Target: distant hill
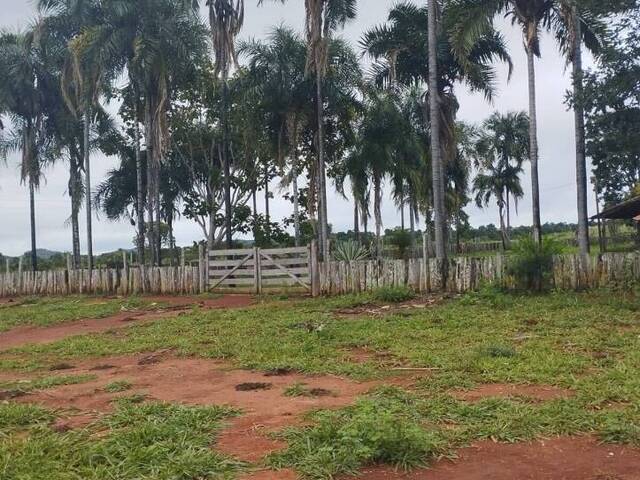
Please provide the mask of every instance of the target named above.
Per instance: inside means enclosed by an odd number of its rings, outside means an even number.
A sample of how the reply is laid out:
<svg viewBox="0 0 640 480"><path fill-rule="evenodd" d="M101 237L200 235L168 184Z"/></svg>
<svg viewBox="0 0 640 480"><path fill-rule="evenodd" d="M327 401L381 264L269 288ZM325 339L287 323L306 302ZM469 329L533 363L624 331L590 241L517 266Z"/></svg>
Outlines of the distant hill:
<svg viewBox="0 0 640 480"><path fill-rule="evenodd" d="M36 251L37 257L42 259L47 260L51 259L53 256L58 255L64 255L64 252L54 251L53 251L46 249L37 249ZM32 252L28 251L23 254L23 257L30 257L31 253Z"/></svg>

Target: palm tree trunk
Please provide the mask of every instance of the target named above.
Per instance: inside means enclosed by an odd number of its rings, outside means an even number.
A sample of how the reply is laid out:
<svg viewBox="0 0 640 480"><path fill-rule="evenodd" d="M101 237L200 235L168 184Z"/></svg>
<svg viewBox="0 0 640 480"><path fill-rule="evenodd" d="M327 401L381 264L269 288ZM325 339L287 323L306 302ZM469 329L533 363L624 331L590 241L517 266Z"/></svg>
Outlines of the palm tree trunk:
<svg viewBox="0 0 640 480"><path fill-rule="evenodd" d="M506 218L507 232L510 236L511 230L510 211L511 211L510 207L511 197L509 189L506 189Z"/></svg>
<svg viewBox="0 0 640 480"><path fill-rule="evenodd" d="M38 267L37 249L36 240L36 227L35 204L35 187L32 179L29 177L29 185L30 207L30 222L31 244L31 261L32 271L37 271Z"/></svg>
<svg viewBox="0 0 640 480"><path fill-rule="evenodd" d="M300 221L299 202L298 195L299 197L297 177L298 173L294 164L292 171L293 198L294 214L295 241L295 246L298 247L300 246Z"/></svg>
<svg viewBox="0 0 640 480"><path fill-rule="evenodd" d="M231 193L231 182L230 163L229 146L228 123L228 91L227 74L226 69L223 73L222 98L222 116L223 144L222 146L223 154L222 158L224 171L224 193L225 215L226 242L227 248L231 249L233 245L232 216Z"/></svg>
<svg viewBox="0 0 640 480"><path fill-rule="evenodd" d="M148 218L147 225L150 227L147 230L150 253L150 262L152 265L156 258L156 251L154 212L154 193L153 154L151 144L151 108L150 101L147 97L145 100L145 131L146 153L146 166L147 186L146 190L147 198L147 210Z"/></svg>
<svg viewBox="0 0 640 480"><path fill-rule="evenodd" d="M535 66L535 57L532 48L526 48L528 64L529 113L530 122L529 127L531 174L532 188L533 222L532 226L534 242L540 244L542 240L542 234L540 210L540 200L539 183L538 160L537 120L536 93Z"/></svg>
<svg viewBox="0 0 640 480"><path fill-rule="evenodd" d="M357 199L354 199L354 233L355 241L358 242L360 241L360 228L359 222L360 224L359 205Z"/></svg>
<svg viewBox="0 0 640 480"><path fill-rule="evenodd" d="M85 193L86 211L87 233L87 267L89 271L93 271L93 254L92 231L92 210L91 187L90 151L90 107L86 107L84 114L83 123L84 160L85 174Z"/></svg>
<svg viewBox="0 0 640 480"><path fill-rule="evenodd" d="M134 133L135 137L134 142L136 166L136 202L137 224L137 243L136 241L138 262L139 265L144 265L145 261L145 233L144 210L145 206L144 201L145 195L143 177L143 167L140 148L140 131L137 112L137 107L134 120ZM137 105L138 94L136 89L135 101Z"/></svg>
<svg viewBox="0 0 640 480"><path fill-rule="evenodd" d="M400 206L401 227L401 230L404 231L405 229L405 206L404 199L401 199Z"/></svg>
<svg viewBox="0 0 640 480"><path fill-rule="evenodd" d="M267 224L270 224L271 219L270 216L270 201L269 178L268 165L269 164L265 163L265 177L264 181L265 197L265 217Z"/></svg>
<svg viewBox="0 0 640 480"><path fill-rule="evenodd" d="M69 161L70 163L70 174L69 189L71 201L71 218L72 240L72 268L77 269L81 267L80 241L79 224L79 212L81 201L80 195L82 179L79 170L79 160L74 153L71 153Z"/></svg>
<svg viewBox="0 0 640 480"><path fill-rule="evenodd" d="M409 215L410 227L411 241L410 245L411 251L411 258L414 258L416 250L415 227L415 216L414 203L410 197L409 208Z"/></svg>
<svg viewBox="0 0 640 480"><path fill-rule="evenodd" d="M319 206L318 210L319 224L319 239L321 255L323 259L329 259L329 243L328 245L329 236L328 231L326 177L325 155L324 148L324 115L322 85L322 77L321 66L316 61L316 93L317 115L317 129L318 163L317 167L318 185L318 200Z"/></svg>
<svg viewBox="0 0 640 480"><path fill-rule="evenodd" d="M502 244L503 250L507 250L508 246L507 236L507 232L505 223L504 214L504 204L501 202L499 202L499 212L500 228L502 240Z"/></svg>
<svg viewBox="0 0 640 480"><path fill-rule="evenodd" d="M381 259L383 254L383 249L381 233L382 227L381 205L382 199L382 195L381 178L374 178L374 214L375 218L376 240L376 255L378 259Z"/></svg>
<svg viewBox="0 0 640 480"><path fill-rule="evenodd" d="M587 256L590 252L587 195L588 188L587 183L586 151L585 140L585 129L584 108L582 103L583 91L583 79L581 41L581 27L578 19L576 7L572 7L572 20L575 30L575 41L572 66L573 70L574 107L575 125L576 155L577 206L578 216L578 240L580 253Z"/></svg>
<svg viewBox="0 0 640 480"><path fill-rule="evenodd" d="M429 79L429 97L432 159L434 208L435 226L436 257L441 260L446 259L445 230L446 217L444 199L444 173L442 161L442 152L440 142L440 129L438 78L437 45L438 32L437 5L435 0L428 0L428 7Z"/></svg>
<svg viewBox="0 0 640 480"><path fill-rule="evenodd" d="M160 192L160 162L154 162L154 167L153 171L154 175L154 197L155 219L155 227L156 255L155 264L160 267L162 263L162 254L161 250L162 246L161 225Z"/></svg>

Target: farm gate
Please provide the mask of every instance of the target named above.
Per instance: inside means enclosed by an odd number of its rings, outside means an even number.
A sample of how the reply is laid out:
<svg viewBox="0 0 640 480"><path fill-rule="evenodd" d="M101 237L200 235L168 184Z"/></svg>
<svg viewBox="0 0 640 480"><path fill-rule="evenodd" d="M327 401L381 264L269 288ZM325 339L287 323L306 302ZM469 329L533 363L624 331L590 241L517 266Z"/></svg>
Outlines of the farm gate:
<svg viewBox="0 0 640 480"><path fill-rule="evenodd" d="M319 294L319 276L316 247L313 242L311 246L301 247L264 249L259 248L241 249L213 250L209 251L208 268L208 285L210 291L221 290L249 290L258 294L270 288L296 287L314 295Z"/></svg>

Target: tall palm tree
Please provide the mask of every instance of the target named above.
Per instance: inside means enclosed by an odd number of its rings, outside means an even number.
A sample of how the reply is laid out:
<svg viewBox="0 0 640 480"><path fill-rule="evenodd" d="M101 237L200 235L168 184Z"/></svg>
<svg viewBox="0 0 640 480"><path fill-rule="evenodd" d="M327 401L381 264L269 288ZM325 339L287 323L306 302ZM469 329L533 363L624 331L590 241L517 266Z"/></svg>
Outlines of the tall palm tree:
<svg viewBox="0 0 640 480"><path fill-rule="evenodd" d="M31 266L34 271L38 268L36 233L35 192L39 188L44 164L49 162L57 156L50 133L46 128L46 120L50 97L55 96L58 86L52 73L51 60L47 54L47 49L38 43L34 30L23 33L0 33L0 69L3 73L0 77L0 98L3 104L2 109L10 118L13 128L0 147L0 153L4 157L9 151L21 151L21 182L28 184L30 209L31 247Z"/></svg>
<svg viewBox="0 0 640 480"><path fill-rule="evenodd" d="M327 201L325 143L325 127L323 85L323 81L327 71L328 52L330 40L335 31L356 17L357 0L305 0L306 22L306 35L308 52L306 70L308 75L314 75L316 90L316 136L317 164L316 168L318 197L318 217L319 222L318 237L321 254L323 258L329 258L329 235ZM260 5L265 0L259 0Z"/></svg>
<svg viewBox="0 0 640 480"><path fill-rule="evenodd" d="M507 63L511 73L511 61L506 49L504 40L495 30L489 30L474 39L473 47L467 52L464 59L457 58L454 54L446 32L450 17L448 3L442 6L430 1L427 7L419 7L406 0L396 5L390 10L387 23L366 32L360 42L366 53L376 60L384 59L386 64L376 64L378 82L384 82L395 76L400 84L430 86L427 92L428 110L432 171L429 179L432 183L432 199L430 207L439 219L436 228L437 257L442 258L446 256L445 240L446 220L445 192L447 183L443 176L447 172L446 164L454 162L456 157L455 120L458 105L454 90L457 82L466 83L472 91L480 91L490 100L494 94L495 71L491 64L496 60ZM394 53L393 64L388 62L390 47ZM436 107L437 115L432 115L432 107ZM434 64L432 54L438 54Z"/></svg>
<svg viewBox="0 0 640 480"><path fill-rule="evenodd" d="M494 18L500 14L506 14L522 29L525 49L527 56L529 103L529 145L531 166L533 225L533 239L539 244L542 238L540 208L539 163L537 123L535 58L541 56L540 45L540 34L543 29L552 30L561 45L568 45L569 58L574 59L574 86L581 90L581 74L580 39L584 40L589 48L596 47L597 43L588 22L588 16L578 15L577 5L573 0L451 0L452 21L449 31L454 50L459 58L465 57L478 36L489 29L493 29ZM577 110L576 117L578 182L582 250L588 248L586 216L586 172L583 152L584 116Z"/></svg>
<svg viewBox="0 0 640 480"><path fill-rule="evenodd" d="M438 18L440 10L436 0L428 0L428 53L429 71L428 75L429 97L429 111L431 134L431 157L434 204L436 258L441 259L446 259L446 236L445 205L444 200L445 184L442 151L440 143L440 95L438 87L438 33L439 25Z"/></svg>
<svg viewBox="0 0 640 480"><path fill-rule="evenodd" d="M476 177L473 184L473 188L476 194L475 200L477 205L481 208L487 206L490 202L492 198L495 198L499 209L499 217L503 248L506 249L509 247L509 239L505 221L506 193L508 190L516 201L523 196L523 192L520 182L519 177L522 172L522 168L514 165L505 165L492 154L496 152L486 152L490 154L483 159L483 167L480 173Z"/></svg>
<svg viewBox="0 0 640 480"><path fill-rule="evenodd" d="M215 62L214 75L220 80L222 91L221 123L222 131L222 145L220 151L224 174L225 188L225 207L226 237L227 247L231 249L233 240L232 233L231 177L230 168L231 159L229 141L229 128L228 124L229 104L228 79L231 67L238 64L235 46L235 41L243 25L244 19L244 0L207 0L206 4L209 8L209 21L213 48L215 56Z"/></svg>
<svg viewBox="0 0 640 480"><path fill-rule="evenodd" d="M510 112L503 114L495 111L482 125L482 131L478 140L476 151L482 156L491 151L504 168L511 165L521 169L524 162L529 159L529 138L528 134L529 118L525 112ZM506 226L509 233L511 223L510 214L510 203L511 193L507 187L505 192ZM478 164L482 163L480 158Z"/></svg>

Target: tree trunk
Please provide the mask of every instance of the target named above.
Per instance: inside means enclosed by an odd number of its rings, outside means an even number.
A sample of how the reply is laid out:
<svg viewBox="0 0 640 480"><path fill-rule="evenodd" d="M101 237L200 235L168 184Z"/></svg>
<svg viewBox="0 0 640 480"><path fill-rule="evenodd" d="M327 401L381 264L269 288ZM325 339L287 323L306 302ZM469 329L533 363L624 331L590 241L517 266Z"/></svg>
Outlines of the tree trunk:
<svg viewBox="0 0 640 480"><path fill-rule="evenodd" d="M584 255L589 255L590 251L587 194L588 189L587 180L584 108L582 103L583 99L583 77L582 62L581 29L575 4L572 8L572 20L575 30L575 41L572 64L573 72L574 105L576 152L577 209L578 213L578 241L580 253Z"/></svg>
<svg viewBox="0 0 640 480"><path fill-rule="evenodd" d="M154 220L154 193L153 154L151 144L151 107L149 99L145 99L145 131L146 153L146 164L147 186L146 190L147 198L147 210L148 218L146 231L147 230L150 253L150 263L153 264L156 259L155 223Z"/></svg>
<svg viewBox="0 0 640 480"><path fill-rule="evenodd" d="M90 272L93 268L93 254L92 231L92 210L91 187L90 151L90 107L87 107L84 112L83 125L84 160L85 176L85 198L86 206L87 238L87 267Z"/></svg>
<svg viewBox="0 0 640 480"><path fill-rule="evenodd" d="M416 250L415 227L415 212L413 202L414 201L410 201L409 208L409 214L410 228L411 240L410 244L411 252L411 258L415 257Z"/></svg>
<svg viewBox="0 0 640 480"><path fill-rule="evenodd" d="M529 113L530 120L529 129L531 173L532 189L532 209L533 219L532 228L534 241L540 245L542 241L542 232L540 212L540 199L539 184L538 161L537 119L536 96L535 63L535 57L532 48L526 48L528 64Z"/></svg>
<svg viewBox="0 0 640 480"><path fill-rule="evenodd" d="M596 204L597 223L598 231L598 235L600 254L605 253L604 239L604 235L602 221L600 217L599 194L597 183L597 179L594 183L594 189Z"/></svg>
<svg viewBox="0 0 640 480"><path fill-rule="evenodd" d="M292 174L293 193L294 213L294 217L295 239L295 246L299 247L301 242L300 233L300 223L299 202L298 195L299 197L297 177L298 173L296 168L294 164Z"/></svg>
<svg viewBox="0 0 640 480"><path fill-rule="evenodd" d="M401 199L400 205L401 229L403 232L405 229L405 206L404 199Z"/></svg>
<svg viewBox="0 0 640 480"><path fill-rule="evenodd" d="M507 232L509 236L511 232L511 219L510 215L511 211L510 206L511 201L511 197L509 189L506 189L506 220Z"/></svg>
<svg viewBox="0 0 640 480"><path fill-rule="evenodd" d="M383 251L382 239L381 235L382 223L381 209L382 195L381 178L374 178L374 214L375 218L376 240L376 255L378 259L382 259Z"/></svg>
<svg viewBox="0 0 640 480"><path fill-rule="evenodd" d="M29 186L30 208L30 222L31 244L31 261L32 271L37 271L38 267L37 247L36 242L36 227L35 204L35 189L33 181L30 177L29 179Z"/></svg>
<svg viewBox="0 0 640 480"><path fill-rule="evenodd" d="M223 137L223 143L222 147L223 153L222 157L224 172L224 193L225 215L226 242L227 248L231 249L233 245L231 190L231 182L228 127L228 87L226 69L223 73L222 104L222 116L221 114Z"/></svg>
<svg viewBox="0 0 640 480"><path fill-rule="evenodd" d="M355 241L358 242L360 241L360 218L358 201L354 199L354 233Z"/></svg>
<svg viewBox="0 0 640 480"><path fill-rule="evenodd" d="M137 228L137 249L138 265L145 265L145 227L144 214L145 204L144 200L145 196L143 177L144 174L140 148L140 131L137 112L137 106L134 120L135 148L136 172L136 187L137 191L136 200ZM135 100L137 105L137 93Z"/></svg>
<svg viewBox="0 0 640 480"><path fill-rule="evenodd" d="M270 224L270 196L269 183L268 164L265 163L265 178L264 182L265 196L265 217L267 224Z"/></svg>
<svg viewBox="0 0 640 480"><path fill-rule="evenodd" d="M500 228L502 240L502 244L503 250L507 250L508 248L507 231L504 216L504 210L505 210L503 202L499 202L499 212Z"/></svg>
<svg viewBox="0 0 640 480"><path fill-rule="evenodd" d="M155 263L158 267L162 265L162 244L161 223L162 219L161 215L160 194L160 169L161 162L159 158L158 161L154 161L154 166L153 170L154 176L154 197L155 219L155 229L156 253Z"/></svg>
<svg viewBox="0 0 640 480"><path fill-rule="evenodd" d="M445 231L446 216L444 198L445 193L444 184L444 173L441 147L440 142L440 127L438 79L437 45L438 29L437 13L438 8L435 0L428 0L428 39L429 47L428 51L429 57L429 101L431 136L432 166L435 226L436 256L440 261L446 258Z"/></svg>
<svg viewBox="0 0 640 480"><path fill-rule="evenodd" d="M82 180L79 168L79 158L72 152L69 159L70 165L70 173L69 190L71 201L71 218L72 240L72 268L75 269L81 268L80 238L79 227L79 213L81 201L81 188Z"/></svg>
<svg viewBox="0 0 640 480"><path fill-rule="evenodd" d="M325 153L324 150L324 115L322 85L322 77L321 66L316 61L316 93L317 115L317 137L318 157L317 173L318 179L318 203L319 231L319 242L322 259L329 259L329 235L328 231L326 179Z"/></svg>

